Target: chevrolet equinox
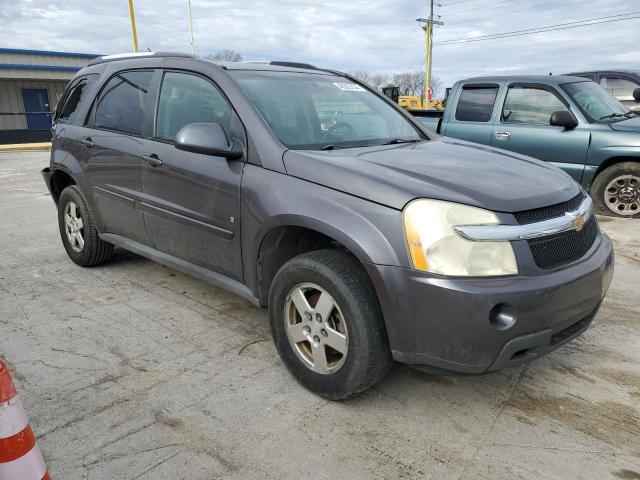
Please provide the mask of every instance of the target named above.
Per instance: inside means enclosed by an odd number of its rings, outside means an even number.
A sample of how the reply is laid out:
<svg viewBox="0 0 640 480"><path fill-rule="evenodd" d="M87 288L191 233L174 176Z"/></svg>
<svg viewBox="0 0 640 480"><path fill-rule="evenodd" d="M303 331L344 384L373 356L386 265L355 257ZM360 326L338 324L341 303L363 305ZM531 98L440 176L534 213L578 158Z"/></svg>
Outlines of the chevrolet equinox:
<svg viewBox="0 0 640 480"><path fill-rule="evenodd" d="M383 377L394 360L431 372L483 373L537 358L581 334L591 323L610 284L613 268L612 242L600 231L590 197L561 169L528 157L434 134L384 96L346 74L291 62L217 63L182 54L150 53L103 56L78 72L59 103L54 120L51 163L42 173L57 208L62 242L71 260L85 268L107 262L115 245L225 288L260 306L268 306L272 334L279 356L295 378L311 391L337 400L366 389Z"/></svg>

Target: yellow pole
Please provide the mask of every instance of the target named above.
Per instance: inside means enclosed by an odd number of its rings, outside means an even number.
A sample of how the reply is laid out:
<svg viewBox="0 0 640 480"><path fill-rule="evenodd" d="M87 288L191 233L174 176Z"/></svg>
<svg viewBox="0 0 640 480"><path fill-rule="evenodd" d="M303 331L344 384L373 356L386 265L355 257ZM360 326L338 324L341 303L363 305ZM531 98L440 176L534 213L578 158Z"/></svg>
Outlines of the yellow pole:
<svg viewBox="0 0 640 480"><path fill-rule="evenodd" d="M138 44L136 27L134 11L133 2L133 0L128 0L129 6L129 10L131 22L133 41L133 49L134 53L139 51Z"/></svg>
<svg viewBox="0 0 640 480"><path fill-rule="evenodd" d="M426 40L426 50L425 73L425 86L424 105L426 106L428 103L428 94L430 82L430 63L431 57L430 53L431 49L431 36L430 32L432 27L431 23L427 23L425 26Z"/></svg>
<svg viewBox="0 0 640 480"><path fill-rule="evenodd" d="M190 35L190 42L191 46L192 54L195 55L195 47L192 20L191 0L188 0L189 25Z"/></svg>

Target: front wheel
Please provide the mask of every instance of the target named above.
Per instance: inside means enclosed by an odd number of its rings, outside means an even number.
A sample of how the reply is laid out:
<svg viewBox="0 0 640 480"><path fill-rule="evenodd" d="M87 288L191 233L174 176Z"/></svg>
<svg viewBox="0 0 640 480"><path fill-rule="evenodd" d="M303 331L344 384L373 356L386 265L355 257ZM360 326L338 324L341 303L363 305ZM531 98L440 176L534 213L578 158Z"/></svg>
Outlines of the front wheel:
<svg viewBox="0 0 640 480"><path fill-rule="evenodd" d="M591 194L597 209L598 213L624 217L635 217L640 215L640 163L636 162L622 162L611 166L607 168L598 175L593 183L591 190Z"/></svg>
<svg viewBox="0 0 640 480"><path fill-rule="evenodd" d="M112 245L100 239L87 203L81 190L75 184L65 188L61 194L58 203L58 221L61 238L68 255L76 264L87 267L105 263L109 258L113 249Z"/></svg>
<svg viewBox="0 0 640 480"><path fill-rule="evenodd" d="M342 399L366 389L384 377L392 363L383 317L375 291L366 273L359 262L348 253L337 250L320 250L298 256L289 261L278 272L271 287L269 307L271 330L278 353L289 370L300 383L313 392L330 399Z"/></svg>

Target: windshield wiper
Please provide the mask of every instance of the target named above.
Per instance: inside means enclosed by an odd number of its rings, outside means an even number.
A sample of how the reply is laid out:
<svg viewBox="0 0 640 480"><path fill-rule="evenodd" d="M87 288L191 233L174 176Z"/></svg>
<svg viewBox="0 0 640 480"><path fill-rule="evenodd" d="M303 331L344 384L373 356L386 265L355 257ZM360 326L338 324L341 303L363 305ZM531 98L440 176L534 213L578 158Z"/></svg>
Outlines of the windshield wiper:
<svg viewBox="0 0 640 480"><path fill-rule="evenodd" d="M606 115L599 118L599 120L603 120L607 119L612 118L626 117L626 114L616 113L611 113L613 114Z"/></svg>
<svg viewBox="0 0 640 480"><path fill-rule="evenodd" d="M421 141L421 139L412 139L394 138L382 144L383 145L390 145L408 143L416 143Z"/></svg>
<svg viewBox="0 0 640 480"><path fill-rule="evenodd" d="M335 145L329 144L322 147L321 148L322 152L323 151L333 150L336 149Z"/></svg>

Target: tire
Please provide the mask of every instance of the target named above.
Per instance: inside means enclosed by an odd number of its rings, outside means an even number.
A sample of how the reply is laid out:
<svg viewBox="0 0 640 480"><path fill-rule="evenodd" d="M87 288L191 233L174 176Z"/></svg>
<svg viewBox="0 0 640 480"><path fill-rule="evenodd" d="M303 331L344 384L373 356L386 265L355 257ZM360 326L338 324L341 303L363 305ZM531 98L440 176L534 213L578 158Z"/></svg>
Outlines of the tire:
<svg viewBox="0 0 640 480"><path fill-rule="evenodd" d="M640 218L640 162L622 162L609 167L598 174L593 183L590 191L597 213L613 216L628 218Z"/></svg>
<svg viewBox="0 0 640 480"><path fill-rule="evenodd" d="M319 250L295 257L283 265L274 277L269 296L269 308L271 331L278 352L286 367L301 384L311 391L323 397L334 400L342 399L365 390L383 378L391 366L392 362L384 320L377 296L371 281L359 262L348 253L338 250ZM297 308L300 301L299 292L307 296L305 306L312 306L311 320ZM300 328L312 341L303 340L297 343L288 339L299 334ZM325 369L322 361L316 362L316 352L325 352L317 358L324 356L327 360ZM320 321L317 311L332 312ZM335 301L334 307L324 307L330 304L328 299Z"/></svg>
<svg viewBox="0 0 640 480"><path fill-rule="evenodd" d="M59 197L58 206L58 221L61 238L66 251L72 261L81 266L88 267L102 264L108 261L114 246L99 238L89 207L83 194L77 185L72 185L65 188ZM71 221L67 223L64 216L68 214ZM82 222L73 223L76 218ZM80 235L80 241L76 235Z"/></svg>

